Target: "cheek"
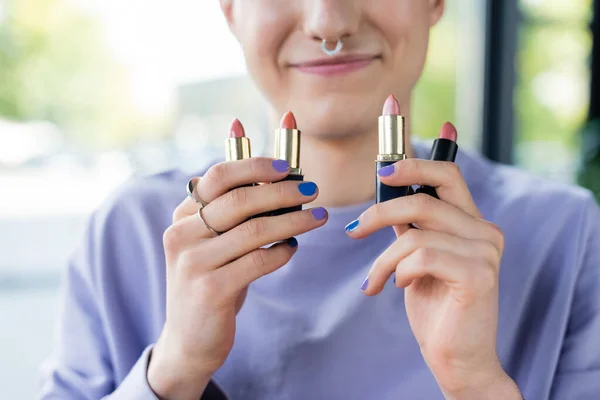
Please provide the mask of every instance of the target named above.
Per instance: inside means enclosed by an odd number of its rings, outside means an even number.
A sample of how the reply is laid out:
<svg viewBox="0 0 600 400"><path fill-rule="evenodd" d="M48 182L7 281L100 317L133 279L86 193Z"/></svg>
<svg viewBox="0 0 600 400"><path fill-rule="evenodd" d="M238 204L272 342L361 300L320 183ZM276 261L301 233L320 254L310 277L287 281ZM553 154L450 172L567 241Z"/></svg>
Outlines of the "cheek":
<svg viewBox="0 0 600 400"><path fill-rule="evenodd" d="M370 16L373 21L373 25L378 28L392 49L400 47L408 46L411 42L416 41L420 43L423 39L423 34L429 32L429 12L426 0L406 0L394 1L390 0L388 1L374 1L370 7Z"/></svg>
<svg viewBox="0 0 600 400"><path fill-rule="evenodd" d="M243 49L248 69L258 85L263 92L268 92L270 87L276 85L278 65L278 57L280 49L287 36L294 27L294 9L285 2L278 0L242 0L237 3L236 12L236 35Z"/></svg>
<svg viewBox="0 0 600 400"><path fill-rule="evenodd" d="M392 0L388 1L373 1L370 15L374 25L384 39L389 67L403 84L415 84L422 71L427 52L429 37L429 13L428 2L423 0Z"/></svg>

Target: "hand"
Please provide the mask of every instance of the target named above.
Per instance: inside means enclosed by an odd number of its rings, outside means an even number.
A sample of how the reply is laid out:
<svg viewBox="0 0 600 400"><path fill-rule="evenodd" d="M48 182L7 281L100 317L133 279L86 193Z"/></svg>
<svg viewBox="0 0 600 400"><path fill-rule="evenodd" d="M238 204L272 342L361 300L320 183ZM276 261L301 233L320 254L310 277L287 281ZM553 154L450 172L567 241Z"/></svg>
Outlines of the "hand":
<svg viewBox="0 0 600 400"><path fill-rule="evenodd" d="M158 396L170 399L198 399L215 371L223 364L233 346L236 314L242 306L248 286L257 279L278 269L287 263L296 251L297 242L293 237L321 226L326 222L326 212L322 209L300 211L280 216L248 219L252 216L286 207L292 207L313 201L317 196L317 187L312 183L280 182L289 172L289 166L283 161L264 158L254 158L246 160L214 165L198 183L195 189L196 194L208 204L201 210L206 223L218 232L226 232L218 236L209 230L198 217L199 204L187 197L174 211L173 222L164 235L167 275L166 322L160 337L153 350L148 371L149 384ZM279 182L260 186L240 187L254 182ZM260 247L283 241L267 249Z"/></svg>
<svg viewBox="0 0 600 400"><path fill-rule="evenodd" d="M393 175L378 178L388 186L403 186L423 184L435 187L440 200L425 194L418 194L378 204L365 211L356 222L349 225L351 237L360 239L386 226L393 226L398 239L376 260L362 288L367 295L375 295L381 292L386 281L395 272L396 287L405 288L405 305L410 324L425 360L448 398L469 398L465 395L477 393L474 398L485 399L484 392L494 383L507 378L500 365L496 350L498 314L498 283L499 267L504 245L503 235L499 228L484 219L475 205L457 164L413 159L395 163ZM410 229L410 223L416 223L420 229Z"/></svg>

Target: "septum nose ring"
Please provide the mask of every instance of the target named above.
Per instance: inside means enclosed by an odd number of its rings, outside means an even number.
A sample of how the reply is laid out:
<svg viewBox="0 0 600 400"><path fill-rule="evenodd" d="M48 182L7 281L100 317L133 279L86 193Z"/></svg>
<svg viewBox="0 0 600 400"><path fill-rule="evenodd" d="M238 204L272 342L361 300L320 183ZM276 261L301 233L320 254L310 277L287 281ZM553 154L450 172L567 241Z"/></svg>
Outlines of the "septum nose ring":
<svg viewBox="0 0 600 400"><path fill-rule="evenodd" d="M335 48L331 50L327 47L327 43L328 43L326 39L323 39L321 45L321 49L323 53L329 56L334 56L340 53L343 48L343 43L341 39L338 39Z"/></svg>

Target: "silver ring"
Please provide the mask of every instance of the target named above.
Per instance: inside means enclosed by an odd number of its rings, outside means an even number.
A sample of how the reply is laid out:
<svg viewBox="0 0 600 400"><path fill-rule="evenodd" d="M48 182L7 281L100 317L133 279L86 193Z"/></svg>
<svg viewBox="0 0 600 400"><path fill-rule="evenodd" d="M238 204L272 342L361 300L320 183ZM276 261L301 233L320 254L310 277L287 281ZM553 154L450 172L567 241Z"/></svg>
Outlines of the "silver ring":
<svg viewBox="0 0 600 400"><path fill-rule="evenodd" d="M321 49L323 53L329 56L334 56L340 53L343 48L343 43L341 39L338 39L335 48L332 50L328 49L327 44L327 40L323 38L321 45Z"/></svg>
<svg viewBox="0 0 600 400"><path fill-rule="evenodd" d="M199 180L199 178L193 178L188 181L186 188L187 190L187 196L193 200L197 203L201 205L201 209L202 208L209 204L203 200L196 192L195 189L196 185Z"/></svg>
<svg viewBox="0 0 600 400"><path fill-rule="evenodd" d="M203 223L208 230L216 236L219 236L223 233L217 231L208 224L204 219L202 211L204 207L200 207L198 210L197 214L199 218Z"/></svg>

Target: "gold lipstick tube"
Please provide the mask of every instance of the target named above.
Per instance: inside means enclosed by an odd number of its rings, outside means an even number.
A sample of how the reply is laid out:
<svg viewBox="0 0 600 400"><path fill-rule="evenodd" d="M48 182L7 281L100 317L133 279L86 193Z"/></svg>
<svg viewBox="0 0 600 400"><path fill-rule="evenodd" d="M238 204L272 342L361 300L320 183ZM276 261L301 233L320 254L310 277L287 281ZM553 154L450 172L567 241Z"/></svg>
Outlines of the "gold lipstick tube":
<svg viewBox="0 0 600 400"><path fill-rule="evenodd" d="M274 158L287 161L290 166L290 173L282 181L303 181L304 179L300 165L301 131L297 129L275 129L275 150ZM277 210L271 213L272 216L282 215L293 212L302 210L302 205Z"/></svg>
<svg viewBox="0 0 600 400"><path fill-rule="evenodd" d="M405 142L405 117L398 115L385 115L379 117L379 153L377 157L377 161L392 161L394 162L406 159Z"/></svg>
<svg viewBox="0 0 600 400"><path fill-rule="evenodd" d="M274 158L287 161L291 168L290 175L297 175L302 176L302 171L300 167L300 158L301 132L297 129L275 129L275 151Z"/></svg>
<svg viewBox="0 0 600 400"><path fill-rule="evenodd" d="M379 153L376 160L376 201L378 203L409 195L409 187L394 187L383 184L378 177L377 174L381 168L392 165L398 161L407 159L406 153L405 140L405 118L400 115L384 115L379 117L379 127L378 131L379 141Z"/></svg>
<svg viewBox="0 0 600 400"><path fill-rule="evenodd" d="M226 161L237 161L245 159L251 158L251 151L250 140L246 137L227 138L226 142Z"/></svg>

